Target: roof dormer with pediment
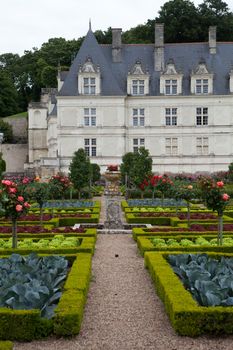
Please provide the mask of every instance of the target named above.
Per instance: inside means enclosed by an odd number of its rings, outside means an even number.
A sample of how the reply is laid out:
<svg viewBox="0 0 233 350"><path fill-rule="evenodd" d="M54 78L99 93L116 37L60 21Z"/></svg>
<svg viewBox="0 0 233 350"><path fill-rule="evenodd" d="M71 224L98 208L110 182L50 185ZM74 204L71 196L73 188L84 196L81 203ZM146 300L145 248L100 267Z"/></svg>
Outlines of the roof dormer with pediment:
<svg viewBox="0 0 233 350"><path fill-rule="evenodd" d="M101 91L101 82L100 69L99 65L95 65L92 60L93 59L89 56L88 56L83 64L79 66L78 77L78 93L81 95L100 95Z"/></svg>
<svg viewBox="0 0 233 350"><path fill-rule="evenodd" d="M213 75L208 69L206 64L204 60L201 60L194 70L192 71L191 78L191 93L194 94L199 95L212 94L213 92Z"/></svg>
<svg viewBox="0 0 233 350"><path fill-rule="evenodd" d="M164 72L160 75L160 94L169 95L178 95L182 94L182 84L183 74L177 71L173 60L171 58L166 65Z"/></svg>
<svg viewBox="0 0 233 350"><path fill-rule="evenodd" d="M140 60L138 59L129 71L128 73L127 80L127 94L130 95L148 95L149 93L149 79L150 77L148 72L143 66Z"/></svg>

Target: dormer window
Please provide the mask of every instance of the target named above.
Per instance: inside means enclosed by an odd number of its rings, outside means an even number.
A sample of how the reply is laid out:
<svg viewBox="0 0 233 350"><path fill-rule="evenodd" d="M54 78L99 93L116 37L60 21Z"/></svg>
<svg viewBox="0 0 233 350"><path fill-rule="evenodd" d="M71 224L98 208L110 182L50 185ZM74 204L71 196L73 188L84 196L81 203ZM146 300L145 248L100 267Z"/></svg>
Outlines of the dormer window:
<svg viewBox="0 0 233 350"><path fill-rule="evenodd" d="M213 93L213 74L210 73L207 68L205 62L200 62L197 67L192 73L191 78L191 93L200 95Z"/></svg>
<svg viewBox="0 0 233 350"><path fill-rule="evenodd" d="M144 70L140 61L136 61L136 62L133 67L129 72L128 74L127 85L127 93L130 95L137 96L141 96L149 94L149 73Z"/></svg>
<svg viewBox="0 0 233 350"><path fill-rule="evenodd" d="M145 81L143 80L132 80L132 95L144 95L145 93Z"/></svg>
<svg viewBox="0 0 233 350"><path fill-rule="evenodd" d="M168 95L177 95L177 79L168 79L170 80L165 80L165 94Z"/></svg>
<svg viewBox="0 0 233 350"><path fill-rule="evenodd" d="M160 93L166 95L177 95L182 93L182 81L183 75L177 72L173 61L171 59L166 66L166 67L165 71L161 74L160 79Z"/></svg>
<svg viewBox="0 0 233 350"><path fill-rule="evenodd" d="M78 80L78 88L79 94L88 95L99 95L100 93L100 71L99 66L94 65L91 58L89 56L86 61L83 65L81 65L79 69Z"/></svg>
<svg viewBox="0 0 233 350"><path fill-rule="evenodd" d="M86 94L95 95L96 93L96 78L91 78L92 77L88 78L84 78L84 94Z"/></svg>

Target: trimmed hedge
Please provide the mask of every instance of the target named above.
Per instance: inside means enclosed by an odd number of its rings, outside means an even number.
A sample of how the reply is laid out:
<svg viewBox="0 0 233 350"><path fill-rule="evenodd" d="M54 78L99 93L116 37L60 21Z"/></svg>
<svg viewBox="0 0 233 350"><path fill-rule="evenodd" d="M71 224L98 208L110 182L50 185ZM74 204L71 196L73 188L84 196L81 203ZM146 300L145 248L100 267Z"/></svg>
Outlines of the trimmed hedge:
<svg viewBox="0 0 233 350"><path fill-rule="evenodd" d="M14 248L8 249L1 249L0 247L0 256L4 255L9 255L15 253L25 255L30 254L33 250L33 252L37 252L37 254L43 254L52 255L50 254L59 255L71 254L82 253L89 253L94 254L95 242L96 241L94 237L80 237L80 241L81 241L80 245L76 247L68 247L54 248L48 247L50 248L45 248L35 249L34 247L30 249L31 248L22 248L12 249ZM34 240L34 235L27 238L33 238Z"/></svg>
<svg viewBox="0 0 233 350"><path fill-rule="evenodd" d="M0 339L5 340L31 341L31 340L45 337L52 333L61 336L71 336L79 333L81 324L91 273L91 254L85 253L73 255L67 258L74 261L65 283L63 292L55 311L55 316L50 320L45 319L40 317L40 310L14 310L6 308L0 308Z"/></svg>
<svg viewBox="0 0 233 350"><path fill-rule="evenodd" d="M0 350L13 350L13 343L9 341L0 341Z"/></svg>
<svg viewBox="0 0 233 350"><path fill-rule="evenodd" d="M146 251L175 251L184 252L182 253L188 252L191 250L197 252L215 252L232 253L233 251L233 246L209 246L199 245L190 247L190 246L185 247L179 246L181 247L168 247L170 246L164 247L155 247L151 241L151 237L153 240L154 236L150 236L148 237L138 237L137 242L138 248L140 252L140 253L143 257ZM174 238L178 240L183 239L188 237L181 235L183 236L177 236ZM199 236L189 236L188 239L191 239L196 238ZM218 237L216 236L209 236L207 237L211 239ZM160 236L155 238L165 238ZM203 235L202 235L203 238L208 238Z"/></svg>
<svg viewBox="0 0 233 350"><path fill-rule="evenodd" d="M145 252L145 267L148 269L153 281L158 295L164 303L166 311L170 319L172 325L176 332L181 335L193 337L206 333L223 334L221 333L232 334L233 332L233 307L222 307L218 306L214 307L207 307L199 306L188 291L184 288L182 283L179 278L175 274L166 259L167 255L174 254L182 254L182 252L171 252L167 253L151 252ZM209 255L214 257L227 256L233 257L233 254L216 253L214 254L208 253Z"/></svg>
<svg viewBox="0 0 233 350"><path fill-rule="evenodd" d="M82 237L95 237L96 240L97 234L97 230L94 228L90 228L92 229L85 229L85 232L76 232L71 229L69 233L61 231L59 232L53 232L53 231L46 233L19 233L17 234L18 238L30 238L37 239L48 238L52 238L56 235L62 234L63 235L69 237L73 236ZM12 233L0 233L0 238L8 238L8 240Z"/></svg>

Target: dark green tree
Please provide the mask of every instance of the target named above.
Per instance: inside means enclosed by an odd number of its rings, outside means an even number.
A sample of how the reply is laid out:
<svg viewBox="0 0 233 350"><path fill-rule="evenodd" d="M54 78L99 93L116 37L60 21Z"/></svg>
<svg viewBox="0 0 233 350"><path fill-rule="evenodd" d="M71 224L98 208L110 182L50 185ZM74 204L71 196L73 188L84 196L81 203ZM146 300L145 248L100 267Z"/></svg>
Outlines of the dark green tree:
<svg viewBox="0 0 233 350"><path fill-rule="evenodd" d="M0 179L4 178L3 177L3 174L6 170L6 163L4 159L3 160L2 155L3 157L2 152L0 152Z"/></svg>
<svg viewBox="0 0 233 350"><path fill-rule="evenodd" d="M18 97L17 91L11 78L7 72L0 70L0 117L3 117L17 113L19 110L17 103Z"/></svg>
<svg viewBox="0 0 233 350"><path fill-rule="evenodd" d="M81 192L83 188L89 186L92 174L92 169L90 161L87 155L84 150L85 149L79 148L74 154L71 162L69 168L69 176L70 180L73 184L74 188L77 190L79 200L81 197Z"/></svg>
<svg viewBox="0 0 233 350"><path fill-rule="evenodd" d="M100 169L99 165L95 163L91 163L92 172L91 179L92 183L94 183L100 180L101 175L100 170Z"/></svg>
<svg viewBox="0 0 233 350"><path fill-rule="evenodd" d="M133 176L133 165L135 156L133 152L127 152L122 158L122 162L120 166L121 180L121 182L129 187L129 188L132 187L132 183L131 180Z"/></svg>

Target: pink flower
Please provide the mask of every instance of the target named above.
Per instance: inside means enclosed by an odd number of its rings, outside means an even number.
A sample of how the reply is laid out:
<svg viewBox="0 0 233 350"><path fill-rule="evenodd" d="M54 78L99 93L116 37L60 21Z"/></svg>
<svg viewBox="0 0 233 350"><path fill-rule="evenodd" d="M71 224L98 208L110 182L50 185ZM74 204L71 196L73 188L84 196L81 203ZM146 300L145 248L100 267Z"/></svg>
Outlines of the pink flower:
<svg viewBox="0 0 233 350"><path fill-rule="evenodd" d="M16 204L16 208L15 206L17 212L19 212L23 210L23 206L19 204L17 206Z"/></svg>
<svg viewBox="0 0 233 350"><path fill-rule="evenodd" d="M17 201L23 202L24 201L24 197L20 196L19 195L17 199L19 200Z"/></svg>
<svg viewBox="0 0 233 350"><path fill-rule="evenodd" d="M24 179L23 177L22 183L25 184L29 183L29 178L25 177Z"/></svg>
<svg viewBox="0 0 233 350"><path fill-rule="evenodd" d="M193 186L192 185L188 185L187 189L188 188L190 190L194 189L193 188Z"/></svg>
<svg viewBox="0 0 233 350"><path fill-rule="evenodd" d="M230 197L227 193L225 193L222 195L222 199L225 201L228 201Z"/></svg>
<svg viewBox="0 0 233 350"><path fill-rule="evenodd" d="M24 205L25 208L30 208L30 204L27 202L25 202Z"/></svg>
<svg viewBox="0 0 233 350"><path fill-rule="evenodd" d="M223 181L219 181L215 184L217 184L217 187L222 188L224 186L224 182Z"/></svg>
<svg viewBox="0 0 233 350"><path fill-rule="evenodd" d="M9 180L2 180L2 184L6 185L7 186L13 185L11 184L13 183Z"/></svg>
<svg viewBox="0 0 233 350"><path fill-rule="evenodd" d="M16 193L17 191L18 190L14 187L10 187L9 189L9 193Z"/></svg>

